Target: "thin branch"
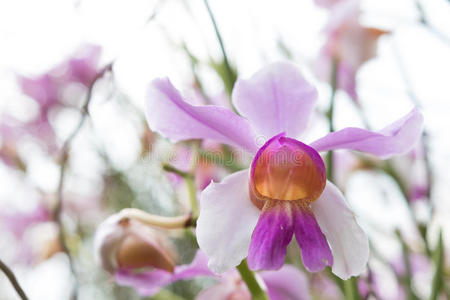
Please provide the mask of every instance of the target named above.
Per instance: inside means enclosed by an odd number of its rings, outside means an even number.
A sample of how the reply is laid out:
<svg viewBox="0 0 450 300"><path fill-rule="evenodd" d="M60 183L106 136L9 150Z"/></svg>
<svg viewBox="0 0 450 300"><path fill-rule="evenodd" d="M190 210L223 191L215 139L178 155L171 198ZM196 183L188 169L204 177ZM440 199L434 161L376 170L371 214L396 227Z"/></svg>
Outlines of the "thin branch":
<svg viewBox="0 0 450 300"><path fill-rule="evenodd" d="M79 122L73 131L64 142L61 150L60 173L57 191L57 201L53 213L53 219L57 225L59 230L59 240L63 252L67 255L71 272L74 280L74 287L71 299L77 299L78 281L75 268L74 260L72 256L65 240L64 227L61 216L63 208L63 192L68 160L71 144L82 128L89 114L89 106L92 96L93 88L95 84L107 71L111 71L112 67L112 63L110 63L99 72L92 82L87 92L86 98L81 110L81 114Z"/></svg>
<svg viewBox="0 0 450 300"><path fill-rule="evenodd" d="M440 30L430 23L425 13L424 7L423 6L420 0L415 0L415 5L419 14L419 21L429 32L433 34L443 42L449 45L450 45L450 37L445 34L442 32Z"/></svg>
<svg viewBox="0 0 450 300"><path fill-rule="evenodd" d="M329 131L331 132L335 131L334 124L334 111L336 94L338 86L338 74L339 62L337 58L333 58L332 63L332 68L330 80L331 89L330 102L329 111L328 109L327 115L329 122ZM327 175L327 179L333 182L333 151L329 150L327 154L327 169L326 167Z"/></svg>
<svg viewBox="0 0 450 300"><path fill-rule="evenodd" d="M28 298L20 285L17 280L16 277L11 269L0 259L0 268L9 280L12 285L22 300L28 300Z"/></svg>

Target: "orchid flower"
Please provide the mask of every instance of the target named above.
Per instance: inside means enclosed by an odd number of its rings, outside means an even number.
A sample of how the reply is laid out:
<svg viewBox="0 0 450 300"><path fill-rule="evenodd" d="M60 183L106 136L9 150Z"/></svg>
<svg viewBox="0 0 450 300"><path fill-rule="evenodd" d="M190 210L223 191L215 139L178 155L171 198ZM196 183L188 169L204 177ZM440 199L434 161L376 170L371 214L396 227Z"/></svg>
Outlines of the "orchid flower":
<svg viewBox="0 0 450 300"><path fill-rule="evenodd" d="M125 209L120 212L110 216L99 225L96 231L94 243L96 261L108 272L114 275L115 281L121 285L132 286L143 296L151 296L155 294L164 286L181 279L189 279L200 275L213 276L212 272L207 267L207 257L199 251L190 265L176 265L178 255L166 232L161 229L182 228L189 219L184 217L164 217L151 215L136 209Z"/></svg>
<svg viewBox="0 0 450 300"><path fill-rule="evenodd" d="M287 63L275 63L264 68L247 80L238 80L232 94L232 102L240 115L218 106L194 106L185 101L168 79L157 79L152 82L148 92L146 116L150 128L175 142L195 138L210 139L244 149L255 155L250 168L229 175L220 183L213 182L200 194L200 214L197 224L197 238L200 247L210 259L208 265L215 273L222 273L236 266L247 256L250 269L279 269L283 265L287 247L294 234L300 247L304 266L312 273L321 270L326 266L332 266L333 273L344 279L362 272L368 259L369 250L367 237L356 221L342 194L334 184L326 180L325 166L319 152L337 149L350 149L364 152L384 158L403 153L411 149L420 135L423 119L417 108L378 132L357 128L347 128L331 133L307 145L297 139L305 129L317 98L317 91L294 65ZM269 137L268 141L260 147L255 143L262 137Z"/></svg>
<svg viewBox="0 0 450 300"><path fill-rule="evenodd" d="M333 62L337 60L337 84L338 88L344 91L356 102L358 98L356 88L356 74L361 65L372 58L376 55L378 37L389 32L380 29L362 26L359 21L360 17L359 1L351 0L342 0L340 1L319 1L322 2L330 2L328 7L330 11L330 20L323 31L326 35L326 40L320 51L319 55L315 64L315 69L318 77L325 81L329 81L331 78Z"/></svg>

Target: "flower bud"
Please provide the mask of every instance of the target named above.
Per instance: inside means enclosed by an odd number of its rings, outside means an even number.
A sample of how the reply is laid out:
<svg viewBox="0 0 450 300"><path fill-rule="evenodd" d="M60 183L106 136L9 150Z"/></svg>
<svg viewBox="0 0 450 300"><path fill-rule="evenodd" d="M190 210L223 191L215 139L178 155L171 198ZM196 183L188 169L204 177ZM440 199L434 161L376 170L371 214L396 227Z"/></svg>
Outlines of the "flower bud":
<svg viewBox="0 0 450 300"><path fill-rule="evenodd" d="M169 272L173 272L175 264L175 254L166 235L160 230L143 223L136 219L126 215L122 212L111 216L101 223L97 229L94 242L96 261L108 272L113 273L119 269L155 268L164 270Z"/></svg>

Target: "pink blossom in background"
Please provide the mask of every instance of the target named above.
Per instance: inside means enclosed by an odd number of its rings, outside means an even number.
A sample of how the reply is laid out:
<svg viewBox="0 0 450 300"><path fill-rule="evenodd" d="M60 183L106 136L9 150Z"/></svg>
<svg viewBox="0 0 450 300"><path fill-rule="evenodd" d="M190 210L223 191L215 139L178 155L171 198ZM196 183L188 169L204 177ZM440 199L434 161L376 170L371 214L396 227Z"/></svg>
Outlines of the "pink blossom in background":
<svg viewBox="0 0 450 300"><path fill-rule="evenodd" d="M62 79L67 82L77 82L83 85L87 88L89 88L101 70L99 65L101 53L101 47L97 45L84 45L78 49L74 55L66 62L56 68L55 67L56 72L63 71Z"/></svg>
<svg viewBox="0 0 450 300"><path fill-rule="evenodd" d="M195 299L200 300L214 299L221 300L239 299L240 300L251 299L250 293L237 272L233 270L219 276L212 273L207 266L207 257L199 250L193 260L190 264L177 266L172 273L162 270L156 270L140 272L134 272L126 270L121 270L115 274L115 278L116 282L121 285L130 286L137 290L141 296L151 296L157 293L164 287L176 281L193 279L199 277L212 277L218 280L217 284L199 293ZM263 283L271 300L307 300L311 299L309 293L306 276L299 270L292 266L284 266L278 272L270 271L259 272L256 276L260 276Z"/></svg>
<svg viewBox="0 0 450 300"><path fill-rule="evenodd" d="M12 233L13 233L18 240L21 240L26 230L27 230L32 226L39 223L50 221L50 212L47 206L40 202L39 202L35 208L30 211L20 212L22 211L12 211L9 209L2 209L0 215L0 222L3 228Z"/></svg>
<svg viewBox="0 0 450 300"><path fill-rule="evenodd" d="M11 130L16 132L15 135L21 138L26 136L30 136L37 140L46 147L48 152L52 154L57 150L57 143L55 133L51 122L52 114L57 113L59 109L70 106L77 107L80 103L69 102L64 97L64 92L74 83L82 85L85 93L102 70L99 66L99 61L101 49L97 46L91 45L84 45L79 51L66 61L45 73L35 76L26 76L18 75L18 83L23 93L38 104L38 112L33 118L25 122L15 120L6 124ZM4 129L0 134L4 135ZM13 119L11 116L7 119ZM78 98L83 95L79 94ZM73 97L73 93L69 96Z"/></svg>
<svg viewBox="0 0 450 300"><path fill-rule="evenodd" d="M311 279L311 284L312 294L314 295L314 299L339 300L340 300L344 297L341 291L332 279L320 273L314 275Z"/></svg>
<svg viewBox="0 0 450 300"><path fill-rule="evenodd" d="M324 8L329 9L340 3L341 3L346 0L314 0L315 4L320 7Z"/></svg>
<svg viewBox="0 0 450 300"><path fill-rule="evenodd" d="M309 116L314 106L317 96L315 88L307 82L295 66L285 63L277 63L266 67L247 80L238 80L233 91L233 103L241 117L220 106L194 106L187 103L167 79L157 79L152 82L148 94L146 116L150 128L175 142L195 138L209 139L241 148L255 155L250 169L237 172L228 176L220 183L211 183L200 195L200 216L197 223L197 239L200 247L210 259L208 265L214 272L222 273L236 266L247 256L250 269L278 269L283 265L287 245L295 234L302 252L303 263L308 270L315 272L330 264L334 273L344 279L362 272L368 259L369 251L367 238L357 223L342 194L332 183L326 181L324 163L318 152L336 149L348 149L367 152L382 158L386 158L409 151L420 136L423 118L417 109L413 109L410 113L378 132L357 128L346 128L329 134L308 145L296 140L307 126ZM287 153L287 164L274 163L270 158ZM261 136L266 138L266 143L261 147L256 143ZM280 181L287 173L289 182L281 186Z"/></svg>
<svg viewBox="0 0 450 300"><path fill-rule="evenodd" d="M164 287L179 280L187 280L202 276L214 276L207 266L207 257L200 251L198 251L192 262L186 265L181 265L175 266L172 272L161 269L156 269L140 272L133 272L132 270L122 269L115 273L115 280L119 285L130 286L136 289L141 296L151 296L157 293Z"/></svg>
<svg viewBox="0 0 450 300"><path fill-rule="evenodd" d="M260 278L267 291L268 296L272 300L307 300L311 299L308 285L308 281L305 275L299 270L292 266L286 265L277 271L265 271L257 273L256 276ZM233 299L240 300L252 300L251 296L246 286L237 271L233 270L217 277L219 283L203 291L194 299L199 300L207 300L211 299L224 300L229 300Z"/></svg>
<svg viewBox="0 0 450 300"><path fill-rule="evenodd" d="M349 0L339 1L330 9L330 19L324 30L326 37L325 42L321 49L318 57L315 63L315 71L318 77L324 81L331 82L333 63L337 62L337 87L346 92L353 100L358 101L356 89L356 74L361 65L370 59L376 56L377 42L379 37L388 32L380 29L365 27L360 24L360 16L359 1Z"/></svg>
<svg viewBox="0 0 450 300"><path fill-rule="evenodd" d="M33 209L26 211L21 211L4 208L1 210L0 217L0 228L5 231L13 234L16 242L21 246L14 254L14 259L17 263L24 264L31 264L36 263L51 256L54 252L50 253L49 250L51 245L48 239L41 240L45 243L36 245L30 239L29 233L35 230L39 231L41 225L49 225L51 220L49 208L40 201Z"/></svg>
<svg viewBox="0 0 450 300"><path fill-rule="evenodd" d="M18 168L24 170L25 166L21 159L17 150L18 145L20 138L23 133L20 127L18 127L18 121L8 116L3 116L0 125L0 137L1 141L0 152L0 160L6 165L12 168Z"/></svg>

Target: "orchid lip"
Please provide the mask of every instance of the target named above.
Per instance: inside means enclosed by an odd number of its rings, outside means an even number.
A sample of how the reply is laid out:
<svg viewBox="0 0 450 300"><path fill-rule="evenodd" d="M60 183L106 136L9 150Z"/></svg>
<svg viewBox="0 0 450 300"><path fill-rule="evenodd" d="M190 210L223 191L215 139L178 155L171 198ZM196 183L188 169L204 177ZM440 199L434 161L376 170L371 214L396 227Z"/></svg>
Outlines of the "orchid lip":
<svg viewBox="0 0 450 300"><path fill-rule="evenodd" d="M301 142L291 138L286 137L284 132L273 137L260 148L252 162L250 174L250 197L252 201L261 210L266 200L289 201L298 201L308 204L314 201L321 195L326 183L326 175L324 163L317 151Z"/></svg>

